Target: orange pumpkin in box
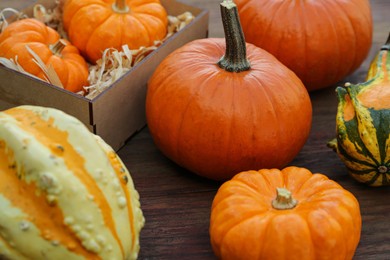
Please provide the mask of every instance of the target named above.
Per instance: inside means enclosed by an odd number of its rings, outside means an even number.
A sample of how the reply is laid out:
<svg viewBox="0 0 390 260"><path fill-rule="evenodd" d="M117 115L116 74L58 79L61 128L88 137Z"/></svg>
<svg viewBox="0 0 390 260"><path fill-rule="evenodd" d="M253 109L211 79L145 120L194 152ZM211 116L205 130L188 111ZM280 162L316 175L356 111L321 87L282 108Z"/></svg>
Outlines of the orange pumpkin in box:
<svg viewBox="0 0 390 260"><path fill-rule="evenodd" d="M34 62L37 58L31 53L34 52L47 68L52 67L56 73L63 87L68 90L74 92L82 91L83 86L88 86L88 66L85 60L79 53L78 49L71 44L67 40L60 39L60 35L53 29L47 26L43 23L33 18L29 18L16 21L10 24L0 35L0 56L8 59L12 59L22 66L25 71L42 79L48 78L43 69Z"/></svg>
<svg viewBox="0 0 390 260"><path fill-rule="evenodd" d="M104 50L110 48L121 49L123 45L127 44L130 49L153 46L155 41L163 40L167 33L167 28L168 22L166 9L161 5L160 0L144 0L140 1L136 0L66 0L63 7L63 21L64 27L68 34L70 40L90 62L94 63L101 58Z"/></svg>

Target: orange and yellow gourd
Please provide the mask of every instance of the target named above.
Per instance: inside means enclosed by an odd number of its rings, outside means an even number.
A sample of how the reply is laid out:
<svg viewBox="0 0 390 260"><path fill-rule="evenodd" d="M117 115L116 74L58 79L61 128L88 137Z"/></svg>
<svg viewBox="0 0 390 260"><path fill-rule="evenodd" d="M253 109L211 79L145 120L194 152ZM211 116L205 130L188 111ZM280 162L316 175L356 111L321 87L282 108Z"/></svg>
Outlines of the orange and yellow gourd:
<svg viewBox="0 0 390 260"><path fill-rule="evenodd" d="M99 137L89 132L80 121L56 109L31 106L21 106L0 112L0 259L136 259L139 251L139 233L144 224L144 219L140 206L139 197L128 171L116 153Z"/></svg>

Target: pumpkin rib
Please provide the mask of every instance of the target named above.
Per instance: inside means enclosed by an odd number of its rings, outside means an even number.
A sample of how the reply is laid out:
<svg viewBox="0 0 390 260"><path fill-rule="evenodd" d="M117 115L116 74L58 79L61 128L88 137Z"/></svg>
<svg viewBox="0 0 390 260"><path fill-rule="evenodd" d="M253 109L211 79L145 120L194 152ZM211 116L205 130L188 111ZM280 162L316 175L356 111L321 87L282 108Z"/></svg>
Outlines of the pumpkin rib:
<svg viewBox="0 0 390 260"><path fill-rule="evenodd" d="M330 85L330 82L335 82L348 72L353 64L351 59L343 58L343 55L351 53L355 54L352 52L343 52L341 49L344 43L340 42L340 37L338 37L339 26L337 23L338 21L332 18L335 16L332 11L336 12L341 11L337 8L331 9L327 4L331 5L331 2L318 1L318 4L322 6L318 11L324 14L319 14L320 17L324 17L328 21L324 24L328 24L329 26L327 31L329 35L328 38L331 39L332 47L332 54L331 58L328 54L321 55L320 60L328 64L324 65L329 69L330 67L333 70L326 74L322 74L322 78L316 80L322 82L327 82L322 84ZM321 43L323 45L328 45L329 41ZM345 64L350 63L347 71ZM322 48L322 46L317 46L317 48ZM331 63L327 61L331 59ZM340 62L341 58L343 60ZM343 16L343 14L340 15Z"/></svg>
<svg viewBox="0 0 390 260"><path fill-rule="evenodd" d="M130 192L127 188L128 182L132 182L130 174L126 169L122 168L123 163L119 157L114 150L105 144L100 137L97 137L98 144L106 153L112 166L115 173L119 179L123 180L123 176L121 173L127 178L127 182L120 182L123 191L126 197L127 205L127 212L129 220L129 224L131 233L131 246L130 250L133 251L136 245L135 234L141 231L135 227L134 221L135 217L133 213L133 205L132 201L135 195Z"/></svg>
<svg viewBox="0 0 390 260"><path fill-rule="evenodd" d="M221 234L222 236L222 238L220 244L222 248L225 243L225 241L228 237L230 233L234 232L234 229L241 225L244 225L245 227L245 222L248 222L254 218L259 218L263 216L264 215L268 218L271 219L275 217L277 215L269 216L265 215L267 213L265 211L264 213L259 215L258 212L256 215L256 212L254 212L250 215L245 217L245 218L237 220L237 224L236 222L235 225L229 227L229 228L226 233ZM263 233L261 234L257 233L258 236L261 237L266 233L266 230L263 229ZM260 255L261 251L261 249L259 252ZM261 241L261 239L258 240ZM223 256L222 259L224 259ZM221 252L222 254L222 249Z"/></svg>
<svg viewBox="0 0 390 260"><path fill-rule="evenodd" d="M310 212L305 216L308 224L309 224L309 228L310 236L313 238L314 238L316 234L314 233L315 228L319 226L313 224L313 219L312 222L309 218L311 214L315 214L312 212L317 211L324 212L326 215L328 217L323 219L328 222L332 222L332 224L341 227L339 224L333 217L330 213L325 210L321 209L316 209L311 212ZM326 238L323 238L318 244L313 242L314 239L312 239L311 240L314 246L318 246L319 247L323 246L324 242L325 240L326 242ZM321 259L319 255L317 255L321 252L318 252L314 255L316 256L315 259ZM333 252L339 255L341 252L338 250L337 252ZM338 241L346 241L343 239L338 239ZM327 254L329 254L329 250L327 250ZM323 226L323 223L321 223L321 226Z"/></svg>
<svg viewBox="0 0 390 260"><path fill-rule="evenodd" d="M285 184L286 188L292 192L294 194L300 194L301 189L305 186L312 176L307 176L307 173L311 174L310 171L304 168L293 167L289 167L282 170L282 174L284 179L285 179ZM295 183L294 189L291 189L290 181L291 175L298 176L298 172L300 174ZM296 186L298 182L299 186ZM304 173L306 176L303 176Z"/></svg>
<svg viewBox="0 0 390 260"><path fill-rule="evenodd" d="M268 39L267 35L272 34L274 34L275 30L272 28L278 23L274 22L276 17L277 17L277 13L286 11L282 9L290 3L287 1L281 1L279 6L274 10L273 9L274 14L270 20L269 21L269 26L264 31L263 36L264 34L263 39L264 37L266 41ZM278 41L278 45L279 45L283 38L283 35L280 35L279 33L278 37L280 41ZM278 56L277 52L276 52L274 56ZM273 45L273 48L276 48L276 45Z"/></svg>
<svg viewBox="0 0 390 260"><path fill-rule="evenodd" d="M177 136L182 137L177 139L176 145L173 145L173 147L176 147L177 155L180 159L178 160L179 164L183 164L183 157L182 155L184 151L179 147L182 147L182 143L187 141L183 140L182 140L185 136L182 131L183 131L183 126L187 124L185 124L185 120L192 120L191 118L187 116L190 107L193 102L197 101L196 98L200 98L197 96L202 96L198 93L200 93L210 86L214 86L210 81L212 81L213 77L214 76L210 75L206 78L203 78L203 79L202 83L197 86L196 91L196 92L191 93L191 95L187 97L187 104L182 112L181 119L177 121L181 122L177 129ZM203 121L199 126L199 130L203 129L202 125L206 123L208 123ZM200 136L196 135L195 139L192 141L198 142ZM218 88L214 87L212 92L215 93L218 91ZM174 155L175 159L176 155Z"/></svg>
<svg viewBox="0 0 390 260"><path fill-rule="evenodd" d="M303 25L304 29L304 33L300 36L304 38L304 41L301 41L303 50L307 50L308 48L308 38L311 36L308 36L308 23L310 22L306 22L309 20L306 13L304 11L304 3L303 3L299 6L301 7L300 9L301 13L299 14L300 22ZM307 51L303 51L302 54L300 61L302 64L302 66L300 67L306 68L309 63L309 59ZM307 74L306 71L304 75L303 75L301 80L305 79L307 78Z"/></svg>
<svg viewBox="0 0 390 260"><path fill-rule="evenodd" d="M263 98L262 100L263 102L265 98L268 101L266 106L264 107L269 107L272 112L272 117L273 121L277 122L277 116L276 112L277 110L274 105L275 104L271 101L275 101L275 99L273 96L274 92L268 90L269 88L260 77L254 77L252 74L252 78L259 84L259 89L261 89ZM278 126L273 129L275 129L277 133L274 135L279 136L280 136L281 130L279 126L279 124L275 123L272 122L273 125ZM273 159L276 161L280 161L280 157L279 153L277 153L273 155ZM254 95L249 95L251 100L253 100L253 104L255 104L259 101L256 101ZM271 123L271 116L267 116L267 123ZM265 103L264 101L263 106ZM272 98L271 97L272 94Z"/></svg>
<svg viewBox="0 0 390 260"><path fill-rule="evenodd" d="M338 82L358 68L368 54L371 46L370 37L372 26L372 21L367 19L370 14L368 0L358 0L362 3L354 3L358 1L349 1L333 3L322 0L317 2L294 0L283 5L282 1L263 1L238 0L238 5L243 8L239 9L245 34L248 41L272 53L283 63L293 70L302 80L308 91L329 87ZM363 22L357 18L359 14L364 17ZM272 30L269 30L271 22Z"/></svg>
<svg viewBox="0 0 390 260"><path fill-rule="evenodd" d="M77 83L84 82L84 84L79 84L84 86L85 88L88 84L88 81L85 81L83 80L88 78L88 73L86 71L85 73L82 77L75 76L74 73L72 73L68 74L68 81L70 82L69 85L72 86L76 84ZM85 72L85 66L81 65L77 60L69 59L66 64L67 67L69 71L79 71L81 74L84 70ZM78 88L76 88L78 89L69 87L67 89L73 92L76 92L82 90Z"/></svg>
<svg viewBox="0 0 390 260"><path fill-rule="evenodd" d="M344 139L348 140L349 142L353 142L353 144L355 148L355 152L362 155L368 157L371 161L372 159L372 163L363 161L356 159L355 160L362 164L369 165L374 164L378 166L379 162L372 153L366 146L364 142L360 139L360 135L356 132L354 127L348 127L346 124L346 133L342 134L345 137L339 137L338 139L340 142L340 149L345 152L341 152L346 158L349 157L353 159L349 154L345 148L350 148L347 150L351 150L351 146L345 143ZM347 138L349 137L353 137L354 135L355 133L357 138L349 139Z"/></svg>
<svg viewBox="0 0 390 260"><path fill-rule="evenodd" d="M68 151L61 156L69 170L75 174L82 184L83 183L90 194L94 194L96 202L98 208L100 208L104 223L111 232L118 244L123 256L124 252L123 246L115 228L115 222L110 214L111 208L106 198L103 194L100 188L90 175L87 172L87 170L84 165L85 159L81 161L83 158L77 155L78 153L65 137L65 139L61 138L62 135L67 136L66 131L60 129L55 126L52 118L47 122L40 118L34 112L24 109L23 116L17 114L20 108L14 108L16 109L6 111L5 113L11 116L15 116L19 124L26 130L33 135L36 140L49 148L49 143L58 143ZM72 171L74 168L80 169L78 171ZM79 158L76 160L71 158Z"/></svg>
<svg viewBox="0 0 390 260"><path fill-rule="evenodd" d="M343 64L349 61L351 65L344 71L343 67L340 68L340 58L346 53L342 53L340 45L344 44L339 42L340 37L338 37L337 31L339 30L339 26L333 18L334 12L339 11L339 8L332 8L331 12L328 5L337 4L333 3L338 1L330 1L326 2L318 1L319 5L322 5L321 11L322 11L326 14L320 17L325 17L328 21L329 26L332 30L330 39L336 39L331 41L338 45L331 49L335 51L332 56L332 63L331 64L332 68L335 67L334 72L336 73L329 73L326 78L325 78L320 81L325 81L327 80L331 82L335 82L337 78L341 78L343 75L348 73L352 69L350 68L354 63L356 58L350 59L342 59ZM355 36L356 38L356 33L354 32L354 28L352 28ZM326 57L326 59L330 59L331 57ZM355 55L356 56L354 52L349 52ZM349 23L351 21L348 19ZM331 79L326 79L329 77ZM337 61L337 63L334 62Z"/></svg>
<svg viewBox="0 0 390 260"><path fill-rule="evenodd" d="M63 86L67 86L67 90L68 88L68 86L70 71L68 62L66 62L62 59L56 55L52 55L45 61L44 62L48 68L50 65L54 68L56 68L55 70L57 73ZM73 90L73 85L72 88Z"/></svg>
<svg viewBox="0 0 390 260"><path fill-rule="evenodd" d="M228 85L224 87L226 88L227 86L231 89L227 90L225 89L226 92L230 93L229 98L225 98L225 102L226 106L230 108L229 114L231 114L232 115L228 123L228 125L225 129L224 134L225 139L227 143L227 147L230 149L225 153L225 161L230 162L234 159L233 153L231 152L232 148L236 148L231 144L233 144L233 140L234 141L232 136L234 136L232 133L236 120L235 105L235 93L236 91L235 86L236 84L232 83L234 84L226 84ZM234 83L235 79L235 78L231 79ZM242 73L244 72L239 72Z"/></svg>
<svg viewBox="0 0 390 260"><path fill-rule="evenodd" d="M5 238L2 236L0 236L0 258L1 260L3 256L5 260L11 258L10 254L11 255L16 255L18 260L29 260L29 257L21 252L15 250L14 246L12 246L9 244L9 240ZM0 196L0 200L1 202L1 197L3 196Z"/></svg>
<svg viewBox="0 0 390 260"><path fill-rule="evenodd" d="M376 133L375 126L370 123L372 122L366 122L368 117L369 112L364 110L360 105L361 104L357 104L353 107L356 107L360 108L356 112L356 123L358 130L357 137L359 137L357 141L360 146L362 146L364 154L372 158L376 165L378 165L380 161L380 157L378 148L378 141L376 137ZM352 99L352 102L355 103L354 99ZM347 130L349 129L351 128L347 128Z"/></svg>
<svg viewBox="0 0 390 260"><path fill-rule="evenodd" d="M286 259L297 260L303 259L304 255L298 255L299 251L295 251L289 252L289 250L299 239L297 238L294 240L289 240L288 244L285 242L287 238L296 238L292 234L296 234L296 236L299 236L301 232L304 232L303 229L307 231L307 235L311 236L309 227L304 218L300 215L296 213L285 213L283 214L275 214L269 222L267 226L264 240L262 252L269 256L271 254L270 250L275 252L273 252L275 259ZM283 250L273 251L275 243L281 243L285 245L291 245L291 247L287 247ZM298 227L293 225L291 227L286 223L292 222L293 220L295 224L300 226L300 228L296 228ZM305 241L309 243L311 242L307 236ZM281 226L282 223L286 225L286 229L284 229L285 225ZM304 245L309 248L310 248L308 244ZM272 240L266 239L272 237ZM278 254L276 253L282 253L282 255ZM285 232L281 232L282 229ZM279 224L274 223L278 222ZM299 222L296 220L300 220Z"/></svg>
<svg viewBox="0 0 390 260"><path fill-rule="evenodd" d="M362 165L368 167L373 167L378 164L376 162L372 163L360 160L356 158L351 156L349 151L348 153L341 142L338 148L341 156L342 156L347 159L347 160L357 164Z"/></svg>
<svg viewBox="0 0 390 260"><path fill-rule="evenodd" d="M148 42L150 43L148 44L145 45L150 45L153 44L149 42L151 42L151 34L149 32L150 27L148 26L147 26L146 22L142 21L144 20L139 18L143 16L136 14L130 17L134 20L134 24L137 24L138 27L143 29L143 30L147 32L148 33L143 34L144 39ZM146 39L147 37L147 41ZM145 47L147 46L143 46Z"/></svg>
<svg viewBox="0 0 390 260"><path fill-rule="evenodd" d="M42 238L49 240L58 240L63 243L65 247L71 244L77 245L77 241L79 240L71 229L67 226L63 229L61 229L64 222L64 218L63 213L59 207L50 205L42 194L37 194L35 187L39 185L37 180L28 182L26 179L19 178L18 172L24 171L23 166L17 163L13 157L13 150L3 142L4 145L0 145L0 162L4 166L2 179L6 181L0 183L0 189L7 199L13 202L12 205L16 205L22 212L28 216L30 221L41 231ZM74 254L93 257L84 247L75 247L74 249ZM7 157L16 163L16 168L5 168L10 164L3 161L8 158ZM10 189L10 185L14 184L18 182L19 190L14 190ZM24 198L31 198L29 203L25 203ZM47 215L40 215L43 211ZM49 235L49 239L44 237ZM32 141L28 144L32 145ZM42 189L41 192L45 193Z"/></svg>
<svg viewBox="0 0 390 260"><path fill-rule="evenodd" d="M183 136L182 132L183 130L184 123L183 121L187 118L186 115L189 109L190 105L195 98L197 93L191 93L191 95L187 97L186 104L182 112L181 118L175 121L180 121L177 123L179 123L175 130L176 130L178 136ZM181 148L180 150L181 145L179 144L182 142L179 137L178 139L177 137L175 144L176 145L172 145L173 151L173 157L175 157L179 158L178 160L178 164L181 165L182 163ZM197 90L198 90L198 92L202 90L202 86L205 86L206 80L205 80L203 84L201 84ZM178 73L181 70L177 70Z"/></svg>
<svg viewBox="0 0 390 260"><path fill-rule="evenodd" d="M96 36L98 33L99 35L102 26L110 21L109 19L113 17L110 13L107 13L107 15L105 18L101 18L101 20L99 24L94 24L94 28L93 29L90 33L87 41L84 45L85 53L87 56L88 58L89 56L93 59L97 60L101 58L104 50L102 50L99 56L100 57L95 56L94 52L92 51L96 44L97 40L96 38L101 38ZM87 8L89 7L84 7Z"/></svg>
<svg viewBox="0 0 390 260"><path fill-rule="evenodd" d="M297 96L295 97L303 98L302 95L303 93L293 86L290 81L286 81L286 78L279 74L274 74L275 78L277 78L281 85L291 86L290 88L284 87L283 90L289 90L289 94L288 98L292 98L293 95ZM280 96L275 92L271 90L271 86L263 83L264 88L263 86L262 91L263 89L264 93L268 93L267 95L270 101L268 106L272 107L273 111L277 111L276 110L274 103L275 103L279 104L284 102L280 100ZM276 124L278 132L277 136L282 137L286 136L280 133L284 132L284 130L280 128L280 124ZM302 149L297 147L297 145L290 145L291 148L300 149ZM311 127L308 127L307 131L309 131L304 135L308 135ZM293 159L291 158L285 158L285 160L289 161ZM275 157L273 158L280 158L278 153L278 155L274 155ZM291 142L296 141L298 140L289 140L291 144ZM262 79L259 78L259 81L262 82ZM273 118L276 118L276 113L274 113L275 117ZM272 94L272 98L270 98L271 93ZM288 149L289 147L285 147ZM304 144L300 145L303 146ZM265 90L268 89L268 91ZM273 96L276 95L275 97ZM289 118L284 118L287 119ZM278 160L280 159L275 159Z"/></svg>
<svg viewBox="0 0 390 260"><path fill-rule="evenodd" d="M341 9L348 15L346 20L349 22L351 30L355 39L359 39L360 35L357 34L356 29L354 26L354 24L351 19L348 12L345 12L345 10L344 5L343 5L337 1L333 1L335 2L329 2L329 4L333 4L337 7L331 10L335 11L333 10L339 10ZM358 56L356 52L349 52L354 55L353 56L353 57L347 59L343 59L343 63L348 62L350 62L350 64L347 68L349 69L346 69L346 76L351 72L355 69L354 66L354 64L358 64ZM351 46L351 49L355 49L356 51L357 47L356 41L352 41L353 45L353 48ZM351 3L354 3L354 1L351 1ZM335 25L335 28L337 28L337 25ZM344 53L341 53L341 57L343 54ZM335 29L336 31L338 30L336 29Z"/></svg>

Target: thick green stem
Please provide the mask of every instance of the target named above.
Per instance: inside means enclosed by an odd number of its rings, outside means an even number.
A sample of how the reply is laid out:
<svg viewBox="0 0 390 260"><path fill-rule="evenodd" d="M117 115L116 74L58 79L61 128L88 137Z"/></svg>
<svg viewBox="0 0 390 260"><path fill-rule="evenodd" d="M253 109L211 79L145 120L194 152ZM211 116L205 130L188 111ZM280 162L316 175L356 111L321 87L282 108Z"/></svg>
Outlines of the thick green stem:
<svg viewBox="0 0 390 260"><path fill-rule="evenodd" d="M273 208L280 210L292 209L293 208L297 205L298 201L293 198L292 199L291 193L290 191L284 188L277 188L277 194L276 198L272 201L272 204Z"/></svg>
<svg viewBox="0 0 390 260"><path fill-rule="evenodd" d="M246 44L244 35L241 26L239 18L238 10L236 4L231 0L225 0L220 4L221 8L221 14L224 31L225 35L226 47L225 55L218 61L218 65L223 69L230 72L238 72L245 71L250 69L250 64L247 58L246 53Z"/></svg>
<svg viewBox="0 0 390 260"><path fill-rule="evenodd" d="M130 10L128 6L126 4L126 0L117 0L113 3L112 8L115 11L113 12L120 13L128 13Z"/></svg>

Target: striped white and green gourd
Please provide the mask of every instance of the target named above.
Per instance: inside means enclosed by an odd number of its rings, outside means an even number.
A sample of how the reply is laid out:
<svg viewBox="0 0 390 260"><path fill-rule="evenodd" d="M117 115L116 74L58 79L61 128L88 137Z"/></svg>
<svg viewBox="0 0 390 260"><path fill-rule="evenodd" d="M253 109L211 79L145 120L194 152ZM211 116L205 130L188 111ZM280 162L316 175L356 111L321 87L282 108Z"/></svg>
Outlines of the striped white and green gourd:
<svg viewBox="0 0 390 260"><path fill-rule="evenodd" d="M390 34L387 42L382 47L370 66L367 77L366 82L354 85L348 83L343 87L338 87L336 90L339 104L336 119L336 128L337 138L328 144L335 150L346 166L351 176L358 181L371 186L383 186L390 185L390 74Z"/></svg>
<svg viewBox="0 0 390 260"><path fill-rule="evenodd" d="M48 259L58 260L65 259L136 259L139 251L139 233L145 223L139 200L139 195L135 189L130 174L116 153L99 137L89 132L79 120L56 109L33 106L21 106L0 112L0 259L15 259L19 260Z"/></svg>

